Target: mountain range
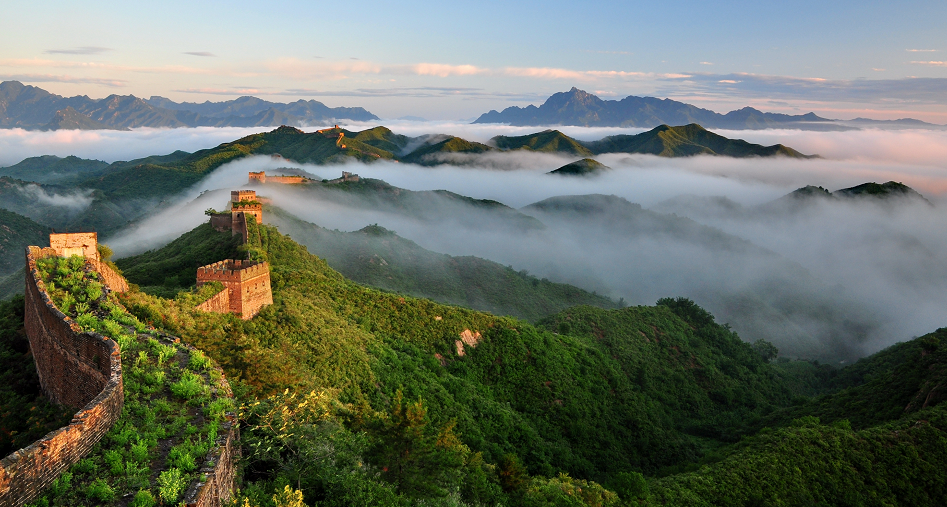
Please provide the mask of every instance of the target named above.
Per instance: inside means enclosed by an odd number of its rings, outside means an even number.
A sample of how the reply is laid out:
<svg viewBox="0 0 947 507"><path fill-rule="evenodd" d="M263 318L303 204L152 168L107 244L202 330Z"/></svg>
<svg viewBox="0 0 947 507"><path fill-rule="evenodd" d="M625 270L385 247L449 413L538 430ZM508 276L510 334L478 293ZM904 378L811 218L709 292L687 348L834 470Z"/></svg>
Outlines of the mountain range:
<svg viewBox="0 0 947 507"><path fill-rule="evenodd" d="M707 128L740 129L790 128L809 130L849 130L860 126L921 127L941 127L918 120L908 119L881 121L859 118L848 123L821 117L811 112L800 115L792 115L763 112L751 107L746 107L723 114L674 100L649 97L628 96L620 100L606 100L574 87L567 92L554 93L540 106L529 105L525 107L511 106L500 112L493 110L483 114L472 123L501 123L516 126L542 126L561 125L595 127L629 127L652 128L662 124L677 125L697 123Z"/></svg>
<svg viewBox="0 0 947 507"><path fill-rule="evenodd" d="M30 130L56 130L63 129L96 130L106 129L121 130L140 127L167 128L196 127L248 127L289 125L300 126L332 124L338 120L370 121L380 119L362 107L329 107L315 100L299 100L289 103L272 102L250 96L219 102L176 102L158 95L145 99L133 96L111 95L102 99L92 99L87 96L64 97L17 81L0 82L0 128L22 128ZM509 107L500 112L493 110L480 116L473 123L502 123L517 126L584 126L653 128L665 124L670 125L699 124L706 128L747 129L788 128L810 130L844 130L864 128L941 128L945 127L914 119L878 120L859 118L847 121L827 119L812 113L797 115L763 112L749 106L723 114L671 99L630 96L620 100L605 100L574 87L570 91L552 94L541 106Z"/></svg>
<svg viewBox="0 0 947 507"><path fill-rule="evenodd" d="M282 103L270 102L253 97L242 97L230 101L197 103L177 103L162 97L152 97L146 100L133 96L111 95L102 99L92 99L87 96L64 97L17 81L0 82L0 128L21 128L33 130L79 129L83 130L114 129L120 130L140 127L171 128L208 126L225 127L277 126L283 124L303 125L316 123L324 124L339 120L371 121L379 118L362 108L330 108L315 100Z"/></svg>

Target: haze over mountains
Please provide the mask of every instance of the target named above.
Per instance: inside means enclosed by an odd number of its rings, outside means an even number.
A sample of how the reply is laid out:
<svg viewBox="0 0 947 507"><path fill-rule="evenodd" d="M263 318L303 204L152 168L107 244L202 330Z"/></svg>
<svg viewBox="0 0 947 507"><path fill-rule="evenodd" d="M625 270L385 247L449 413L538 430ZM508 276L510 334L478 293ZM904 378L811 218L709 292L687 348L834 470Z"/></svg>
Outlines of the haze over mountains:
<svg viewBox="0 0 947 507"><path fill-rule="evenodd" d="M0 82L0 127L48 130L69 129L91 130L104 129L125 129L141 127L156 127L173 128L207 126L222 127L277 126L283 124L303 125L313 123L325 123L337 120L371 121L379 118L362 108L330 108L315 100L299 100L290 104L270 102L252 97L242 97L229 101L199 104L174 102L159 96L146 100L130 95L112 95L98 100L83 96L65 97L50 93L40 88L15 81Z"/></svg>
<svg viewBox="0 0 947 507"><path fill-rule="evenodd" d="M346 120L361 122L377 120L377 116L361 107L329 107L315 100L299 100L289 103L273 102L250 96L219 102L176 102L158 95L145 99L130 95L111 95L102 99L92 99L87 96L64 97L17 81L0 82L0 128L22 128L32 130L94 130L139 128L230 127L326 125ZM473 122L480 124L499 123L517 126L564 126L652 128L662 125L682 125L695 123L704 127L735 130L785 128L825 131L865 128L940 128L944 127L909 118L894 120L875 120L862 118L846 121L827 119L811 113L797 115L763 112L749 106L723 114L671 99L630 96L620 100L605 100L574 87L570 91L552 94L541 106L511 106L499 112L495 110L483 114Z"/></svg>

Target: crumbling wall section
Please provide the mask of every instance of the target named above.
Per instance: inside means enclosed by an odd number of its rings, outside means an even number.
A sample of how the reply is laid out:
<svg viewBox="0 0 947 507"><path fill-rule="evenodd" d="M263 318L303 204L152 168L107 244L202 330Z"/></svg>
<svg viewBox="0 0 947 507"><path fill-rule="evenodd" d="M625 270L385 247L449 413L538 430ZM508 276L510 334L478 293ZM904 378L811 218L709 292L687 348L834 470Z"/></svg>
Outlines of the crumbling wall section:
<svg viewBox="0 0 947 507"><path fill-rule="evenodd" d="M66 257L74 255L79 255L89 259L99 260L99 256L97 248L97 232L87 232L85 233L54 233L50 234L50 246L59 256Z"/></svg>
<svg viewBox="0 0 947 507"><path fill-rule="evenodd" d="M43 390L55 402L79 409L69 425L52 432L27 447L10 454L0 462L0 505L23 505L36 497L61 473L88 453L120 417L124 400L120 351L115 342L98 334L82 332L79 326L52 304L36 267L36 259L61 255L53 248L27 247L25 305L25 327Z"/></svg>
<svg viewBox="0 0 947 507"><path fill-rule="evenodd" d="M129 289L128 283L126 279L110 267L107 263L92 259L87 259L92 265L95 270L99 273L101 281L112 291L122 293L127 292Z"/></svg>
<svg viewBox="0 0 947 507"><path fill-rule="evenodd" d="M230 289L226 286L225 288L196 307L196 309L207 312L226 313L230 311Z"/></svg>

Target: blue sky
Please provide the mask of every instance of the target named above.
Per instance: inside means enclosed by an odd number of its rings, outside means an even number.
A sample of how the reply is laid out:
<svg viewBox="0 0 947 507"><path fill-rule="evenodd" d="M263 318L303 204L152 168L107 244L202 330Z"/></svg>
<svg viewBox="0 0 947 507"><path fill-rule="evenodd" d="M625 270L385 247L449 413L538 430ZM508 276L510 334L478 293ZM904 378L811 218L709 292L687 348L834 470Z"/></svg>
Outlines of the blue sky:
<svg viewBox="0 0 947 507"><path fill-rule="evenodd" d="M241 2L68 2L34 1L7 6L0 22L0 79L16 79L64 95L103 97L111 94L160 95L181 101L224 100L247 94L279 101L314 98L332 106L363 106L382 117L419 116L435 119L472 118L487 110L542 102L549 94L576 86L609 99L639 94L675 98L720 111L751 105L764 110L792 113L815 111L827 117L919 118L947 124L947 1L887 2L556 2Z"/></svg>

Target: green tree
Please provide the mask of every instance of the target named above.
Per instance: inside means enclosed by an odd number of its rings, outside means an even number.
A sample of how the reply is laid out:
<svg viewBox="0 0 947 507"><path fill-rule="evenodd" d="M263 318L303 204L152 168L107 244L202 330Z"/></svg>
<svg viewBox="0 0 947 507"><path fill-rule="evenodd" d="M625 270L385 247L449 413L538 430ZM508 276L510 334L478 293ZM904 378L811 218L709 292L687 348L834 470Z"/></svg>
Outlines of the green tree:
<svg viewBox="0 0 947 507"><path fill-rule="evenodd" d="M469 452L453 432L454 422L449 423L441 428L436 428L431 424L425 407L420 397L415 403L404 403L402 390L398 390L387 413L378 414L368 425L369 432L375 440L368 454L371 461L381 469L382 477L396 486L400 492L415 498L444 496L461 481L460 471Z"/></svg>

